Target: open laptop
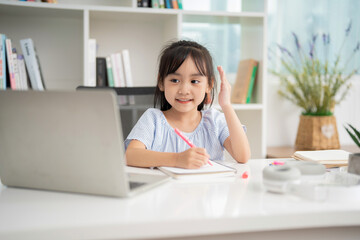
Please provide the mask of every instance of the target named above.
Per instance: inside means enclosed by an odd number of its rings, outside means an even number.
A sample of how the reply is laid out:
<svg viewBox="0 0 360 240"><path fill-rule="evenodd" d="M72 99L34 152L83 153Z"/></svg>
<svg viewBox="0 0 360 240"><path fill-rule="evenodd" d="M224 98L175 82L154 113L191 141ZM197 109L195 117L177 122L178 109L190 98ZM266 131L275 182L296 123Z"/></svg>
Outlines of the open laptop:
<svg viewBox="0 0 360 240"><path fill-rule="evenodd" d="M35 91L0 91L0 179L3 184L12 187L18 187L102 195L121 197L126 197L150 188L168 180L169 176L157 174L131 174L126 172L126 165L125 152L119 111L115 94L110 91L83 91L70 92L50 91L41 92Z"/></svg>

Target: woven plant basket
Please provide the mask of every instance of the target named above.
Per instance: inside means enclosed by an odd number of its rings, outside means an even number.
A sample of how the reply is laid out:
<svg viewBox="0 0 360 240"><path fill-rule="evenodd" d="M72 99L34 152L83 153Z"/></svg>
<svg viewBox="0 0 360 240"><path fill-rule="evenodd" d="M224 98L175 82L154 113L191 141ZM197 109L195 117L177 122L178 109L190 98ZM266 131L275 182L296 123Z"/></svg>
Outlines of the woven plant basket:
<svg viewBox="0 0 360 240"><path fill-rule="evenodd" d="M338 134L336 120L335 116L308 116L300 115L300 122L298 128L295 146L295 150L314 150L335 149L339 149L340 147Z"/></svg>

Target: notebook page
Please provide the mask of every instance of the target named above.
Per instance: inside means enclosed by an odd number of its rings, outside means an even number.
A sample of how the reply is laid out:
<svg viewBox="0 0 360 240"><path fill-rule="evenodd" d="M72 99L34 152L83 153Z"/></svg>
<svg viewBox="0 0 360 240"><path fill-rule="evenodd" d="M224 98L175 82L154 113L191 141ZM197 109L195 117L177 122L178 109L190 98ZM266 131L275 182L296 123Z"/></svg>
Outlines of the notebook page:
<svg viewBox="0 0 360 240"><path fill-rule="evenodd" d="M212 166L211 166L208 164L205 165L198 169L187 169L172 167L160 167L160 168L176 174L190 174L205 173L224 172L233 172L234 170L228 167L217 163L213 161L210 162L214 165Z"/></svg>

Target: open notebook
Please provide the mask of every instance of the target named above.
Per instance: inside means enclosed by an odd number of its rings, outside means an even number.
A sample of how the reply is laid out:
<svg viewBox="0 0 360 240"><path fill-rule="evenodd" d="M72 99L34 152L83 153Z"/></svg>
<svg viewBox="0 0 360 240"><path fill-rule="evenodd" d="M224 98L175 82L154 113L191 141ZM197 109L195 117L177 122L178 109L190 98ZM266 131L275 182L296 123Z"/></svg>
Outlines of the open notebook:
<svg viewBox="0 0 360 240"><path fill-rule="evenodd" d="M173 178L178 179L187 179L192 178L190 179L199 178L213 178L217 177L234 176L236 172L236 169L223 165L213 161L210 162L214 165L212 167L208 164L207 164L198 169L187 169L172 167L158 167L158 169L167 174Z"/></svg>

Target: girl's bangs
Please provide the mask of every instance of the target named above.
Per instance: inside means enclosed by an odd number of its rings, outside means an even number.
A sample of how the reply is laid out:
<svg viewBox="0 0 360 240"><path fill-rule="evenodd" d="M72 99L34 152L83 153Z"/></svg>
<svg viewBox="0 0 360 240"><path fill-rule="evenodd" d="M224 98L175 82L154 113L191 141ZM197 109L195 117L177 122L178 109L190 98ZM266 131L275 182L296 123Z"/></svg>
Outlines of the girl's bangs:
<svg viewBox="0 0 360 240"><path fill-rule="evenodd" d="M173 55L175 55L172 59L171 57L171 62L169 62L167 72L166 70L166 75L168 75L176 72L179 67L181 66L188 56L190 56L193 60L197 68L201 75L206 76L206 68L204 62L204 57L202 53L193 49L189 48L184 48L186 49L173 49L177 52Z"/></svg>
<svg viewBox="0 0 360 240"><path fill-rule="evenodd" d="M198 51L191 51L191 53L190 54L196 66L201 75L206 76L207 76L206 68L205 65L204 61L204 57L202 53Z"/></svg>

